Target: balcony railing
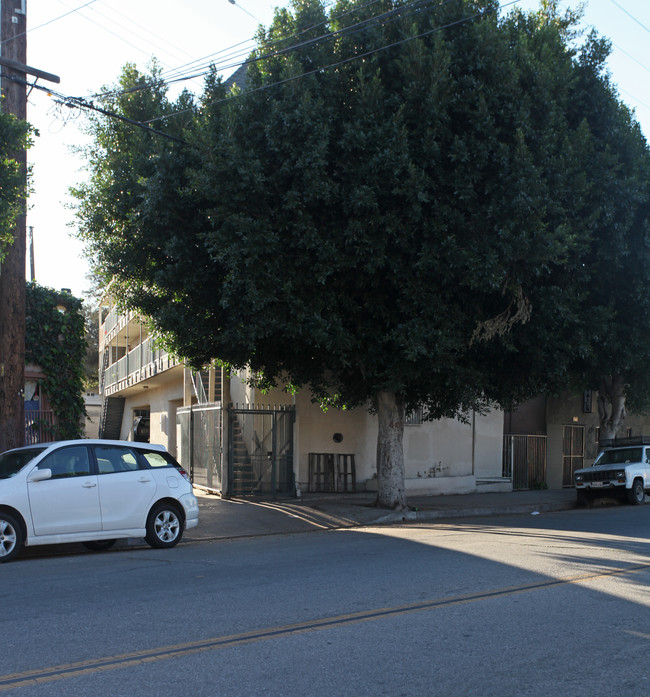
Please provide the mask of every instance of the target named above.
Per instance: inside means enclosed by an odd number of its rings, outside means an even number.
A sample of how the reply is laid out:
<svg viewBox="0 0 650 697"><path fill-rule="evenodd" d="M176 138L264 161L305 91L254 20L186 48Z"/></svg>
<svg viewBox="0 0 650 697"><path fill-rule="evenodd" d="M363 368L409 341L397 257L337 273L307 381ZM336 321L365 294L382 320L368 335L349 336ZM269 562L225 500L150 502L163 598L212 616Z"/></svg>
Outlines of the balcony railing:
<svg viewBox="0 0 650 697"><path fill-rule="evenodd" d="M150 364L168 355L167 351L160 349L155 349L153 340L148 338L125 355L116 362L108 366L105 371L103 385L104 389L109 388Z"/></svg>

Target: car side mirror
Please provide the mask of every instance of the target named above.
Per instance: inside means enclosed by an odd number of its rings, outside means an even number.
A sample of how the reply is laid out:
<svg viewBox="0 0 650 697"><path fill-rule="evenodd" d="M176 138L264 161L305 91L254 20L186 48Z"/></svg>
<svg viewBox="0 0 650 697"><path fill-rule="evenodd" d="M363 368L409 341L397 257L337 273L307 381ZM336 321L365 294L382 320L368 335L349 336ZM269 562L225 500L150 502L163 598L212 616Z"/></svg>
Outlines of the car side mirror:
<svg viewBox="0 0 650 697"><path fill-rule="evenodd" d="M48 468L42 469L37 468L31 472L28 478L28 482L37 482L53 478L52 477L52 470Z"/></svg>

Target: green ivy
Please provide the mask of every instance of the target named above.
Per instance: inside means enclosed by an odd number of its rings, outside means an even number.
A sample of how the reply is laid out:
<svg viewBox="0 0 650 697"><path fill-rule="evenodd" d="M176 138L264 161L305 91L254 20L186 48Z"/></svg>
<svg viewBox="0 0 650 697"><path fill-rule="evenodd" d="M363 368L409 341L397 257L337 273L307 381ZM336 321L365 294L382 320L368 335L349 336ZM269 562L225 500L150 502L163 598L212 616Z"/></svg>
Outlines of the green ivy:
<svg viewBox="0 0 650 697"><path fill-rule="evenodd" d="M62 440L82 437L82 417L85 412L83 397L84 361L87 346L82 301L69 293L56 291L31 282L26 286L26 362L38 365L46 376L40 382L43 391L47 394L55 416L54 437Z"/></svg>

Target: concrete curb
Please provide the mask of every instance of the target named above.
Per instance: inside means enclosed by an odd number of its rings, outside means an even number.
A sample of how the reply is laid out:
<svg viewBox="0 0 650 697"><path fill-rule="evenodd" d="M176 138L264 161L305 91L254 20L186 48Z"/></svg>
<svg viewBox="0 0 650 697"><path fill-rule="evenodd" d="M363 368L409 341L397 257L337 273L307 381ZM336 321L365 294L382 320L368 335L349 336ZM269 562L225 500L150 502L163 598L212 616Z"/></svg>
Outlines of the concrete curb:
<svg viewBox="0 0 650 697"><path fill-rule="evenodd" d="M424 522L433 520L511 515L534 514L565 510L571 510L577 507L575 502L549 502L533 504L518 504L496 507L460 508L442 508L434 510L415 510L403 512L393 512L379 518L373 522L364 523L365 525L380 524L392 524L402 522Z"/></svg>

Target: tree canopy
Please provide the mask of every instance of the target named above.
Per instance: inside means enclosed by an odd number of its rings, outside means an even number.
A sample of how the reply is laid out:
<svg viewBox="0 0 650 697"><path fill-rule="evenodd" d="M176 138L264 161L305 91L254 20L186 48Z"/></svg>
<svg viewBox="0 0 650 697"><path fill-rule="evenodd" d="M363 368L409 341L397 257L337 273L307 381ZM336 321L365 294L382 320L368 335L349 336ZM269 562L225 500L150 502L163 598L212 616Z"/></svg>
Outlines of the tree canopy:
<svg viewBox="0 0 650 697"><path fill-rule="evenodd" d="M603 68L608 45L593 35L577 45L574 15L559 15L556 2L546 1L538 12L500 15L498 0L454 0L444 3L342 0L328 12L319 0L294 0L290 8L278 10L271 26L258 32L258 47L247 63L245 84L230 86L212 73L197 104L185 93L172 104L156 71L145 77L129 66L105 106L133 120L151 122L183 143L101 116L90 123L94 139L89 182L76 190L80 232L97 267L124 303L149 316L172 350L199 366L217 358L234 367L250 366L264 383L308 387L316 399L335 405L371 405L380 419L377 456L380 505L405 506L401 441L405 410L422 404L429 418L455 417L496 404L508 405L545 390L567 386L570 375L607 364L588 316L609 249L626 266L612 235L612 224L633 250L632 230L646 241L644 174L648 156L637 126L619 102ZM604 298L598 312L604 329L612 315Z"/></svg>

